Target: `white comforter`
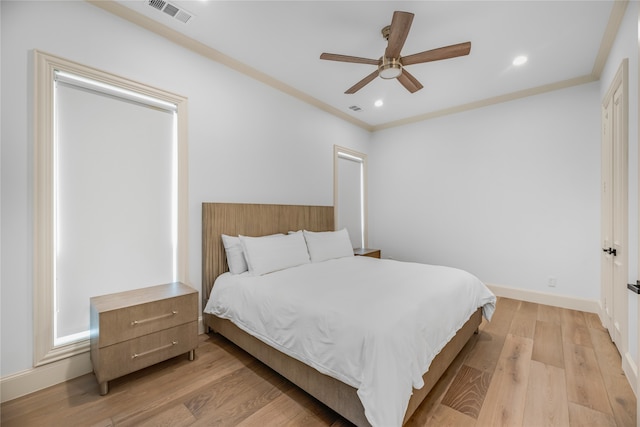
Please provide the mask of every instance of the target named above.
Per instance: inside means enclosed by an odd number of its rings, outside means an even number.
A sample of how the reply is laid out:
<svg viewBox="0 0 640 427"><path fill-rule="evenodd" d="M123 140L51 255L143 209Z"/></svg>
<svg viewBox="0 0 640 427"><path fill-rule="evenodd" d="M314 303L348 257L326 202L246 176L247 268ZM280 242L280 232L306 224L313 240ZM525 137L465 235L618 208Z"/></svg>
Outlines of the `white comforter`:
<svg viewBox="0 0 640 427"><path fill-rule="evenodd" d="M483 306L483 314L489 321L495 307L495 297L480 280L467 272L453 268L364 257L349 257L304 265L256 277L225 273L218 278L204 311L230 320L243 330L285 353L357 389L367 417L372 426L401 426L413 388L420 389L423 385L422 375L428 370L433 359L478 308Z"/></svg>

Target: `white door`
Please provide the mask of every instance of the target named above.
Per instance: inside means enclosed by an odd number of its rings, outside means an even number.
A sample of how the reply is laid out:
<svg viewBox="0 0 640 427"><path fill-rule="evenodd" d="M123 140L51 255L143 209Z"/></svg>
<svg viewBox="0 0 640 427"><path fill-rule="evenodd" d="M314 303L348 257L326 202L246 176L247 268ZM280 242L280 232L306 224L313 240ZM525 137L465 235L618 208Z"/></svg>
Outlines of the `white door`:
<svg viewBox="0 0 640 427"><path fill-rule="evenodd" d="M604 322L620 353L625 354L627 350L628 335L628 306L627 295L628 265L628 223L628 161L626 87L625 80L626 60L621 66L603 103L602 116L602 279Z"/></svg>
<svg viewBox="0 0 640 427"><path fill-rule="evenodd" d="M602 117L601 180L601 229L602 251L601 270L603 322L605 326L611 334L611 338L614 339L613 332L613 244L613 166L612 161L613 155L611 131L612 126L610 122L612 102L602 106Z"/></svg>

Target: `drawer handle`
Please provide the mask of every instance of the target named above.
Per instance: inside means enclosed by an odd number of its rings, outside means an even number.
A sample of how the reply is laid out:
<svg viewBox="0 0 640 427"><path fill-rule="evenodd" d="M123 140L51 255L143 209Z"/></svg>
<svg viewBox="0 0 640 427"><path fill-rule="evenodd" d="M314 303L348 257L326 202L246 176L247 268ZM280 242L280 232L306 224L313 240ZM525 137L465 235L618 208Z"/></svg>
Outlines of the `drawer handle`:
<svg viewBox="0 0 640 427"><path fill-rule="evenodd" d="M165 314L150 318L141 320L135 320L131 322L131 326L133 326L153 321L173 316L179 313L175 310L170 313Z"/></svg>
<svg viewBox="0 0 640 427"><path fill-rule="evenodd" d="M176 341L172 341L172 343L147 351L140 353L134 353L131 357L131 359L133 359L144 356L162 350L166 349L178 344L178 342Z"/></svg>

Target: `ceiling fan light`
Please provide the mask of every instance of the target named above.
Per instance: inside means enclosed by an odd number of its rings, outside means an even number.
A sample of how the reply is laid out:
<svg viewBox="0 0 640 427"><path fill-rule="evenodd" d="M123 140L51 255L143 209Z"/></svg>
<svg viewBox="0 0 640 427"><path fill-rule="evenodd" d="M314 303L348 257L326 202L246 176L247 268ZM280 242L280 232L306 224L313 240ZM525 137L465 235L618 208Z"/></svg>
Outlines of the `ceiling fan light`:
<svg viewBox="0 0 640 427"><path fill-rule="evenodd" d="M518 56L513 60L512 64L515 66L520 66L526 63L528 60L527 56L521 55L522 56Z"/></svg>
<svg viewBox="0 0 640 427"><path fill-rule="evenodd" d="M382 58L382 62L378 68L378 73L381 78L386 79L393 79L399 77L402 73L402 64L398 60L391 58Z"/></svg>

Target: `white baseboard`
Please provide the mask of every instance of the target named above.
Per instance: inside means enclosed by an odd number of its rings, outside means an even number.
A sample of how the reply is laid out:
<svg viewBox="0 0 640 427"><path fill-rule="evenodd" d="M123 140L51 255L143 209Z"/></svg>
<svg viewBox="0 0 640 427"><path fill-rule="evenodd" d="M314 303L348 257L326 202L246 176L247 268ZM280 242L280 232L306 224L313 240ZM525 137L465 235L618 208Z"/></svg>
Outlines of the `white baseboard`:
<svg viewBox="0 0 640 427"><path fill-rule="evenodd" d="M640 391L638 388L638 368L630 352L626 352L625 356L622 359L622 368L629 382L631 387L637 398Z"/></svg>
<svg viewBox="0 0 640 427"><path fill-rule="evenodd" d="M496 296L514 299L541 304L582 311L587 312L600 314L600 301L567 296L540 292L523 289L513 288L490 284L486 284Z"/></svg>
<svg viewBox="0 0 640 427"><path fill-rule="evenodd" d="M64 382L93 371L89 351L68 358L36 367L1 378L0 379L0 402L6 402L14 399L57 384ZM199 317L198 328L199 334L204 333L203 318Z"/></svg>
<svg viewBox="0 0 640 427"><path fill-rule="evenodd" d="M29 369L0 379L0 401L5 402L77 377L92 372L92 367L88 351L74 356L44 365Z"/></svg>
<svg viewBox="0 0 640 427"><path fill-rule="evenodd" d="M198 323L198 334L201 335L205 333L205 329L204 325L203 318L202 316L199 316Z"/></svg>

